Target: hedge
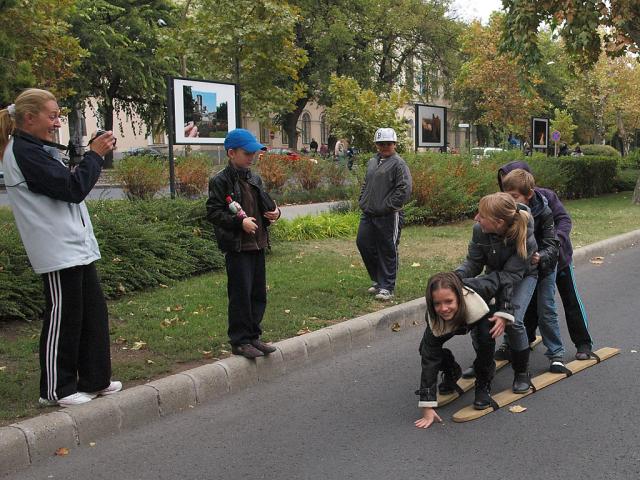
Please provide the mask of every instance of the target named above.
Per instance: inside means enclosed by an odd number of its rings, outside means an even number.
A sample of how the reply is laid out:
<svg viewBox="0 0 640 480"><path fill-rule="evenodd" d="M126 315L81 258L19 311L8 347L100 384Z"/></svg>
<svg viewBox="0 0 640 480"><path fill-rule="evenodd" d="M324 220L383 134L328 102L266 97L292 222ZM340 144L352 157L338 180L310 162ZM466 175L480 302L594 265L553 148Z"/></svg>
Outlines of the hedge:
<svg viewBox="0 0 640 480"><path fill-rule="evenodd" d="M94 227L103 257L97 264L105 293L109 299L128 292L148 288L222 267L223 258L216 245L211 225L205 219L204 200L161 199L131 202L107 200L88 202ZM405 210L407 223L436 224L467 218L475 213L479 198L497 190L497 168L510 161L525 160L530 164L538 185L552 188L565 198L589 197L611 192L615 189L616 159L611 157L571 157L551 158L541 155L526 158L518 151L491 156L475 166L469 156L438 154L405 154L414 180L413 198ZM41 313L44 305L41 281L32 271L9 210L0 208L0 318L36 319ZM273 232L274 239L283 241L351 235L357 227L357 213L337 219L329 215L275 224ZM362 178L362 165L357 165L354 174ZM357 187L350 192L357 199Z"/></svg>
<svg viewBox="0 0 640 480"><path fill-rule="evenodd" d="M100 246L102 258L97 264L105 295L109 298L114 298L127 292L151 287L221 267L223 263L223 258L217 247L211 228L204 218L203 202L164 199L160 200L129 202L125 201L104 201L88 202L96 237ZM43 312L44 302L41 279L32 271L10 213L5 209L0 217L0 318L16 318L31 319L36 318Z"/></svg>

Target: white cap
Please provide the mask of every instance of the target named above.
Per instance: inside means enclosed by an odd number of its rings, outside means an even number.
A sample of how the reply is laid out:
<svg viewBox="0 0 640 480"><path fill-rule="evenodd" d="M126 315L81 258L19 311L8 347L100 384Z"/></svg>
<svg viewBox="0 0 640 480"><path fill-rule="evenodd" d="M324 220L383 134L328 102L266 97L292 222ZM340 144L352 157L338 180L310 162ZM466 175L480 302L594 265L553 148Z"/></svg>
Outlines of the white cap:
<svg viewBox="0 0 640 480"><path fill-rule="evenodd" d="M397 136L395 130L392 128L379 128L375 134L375 142L397 142Z"/></svg>

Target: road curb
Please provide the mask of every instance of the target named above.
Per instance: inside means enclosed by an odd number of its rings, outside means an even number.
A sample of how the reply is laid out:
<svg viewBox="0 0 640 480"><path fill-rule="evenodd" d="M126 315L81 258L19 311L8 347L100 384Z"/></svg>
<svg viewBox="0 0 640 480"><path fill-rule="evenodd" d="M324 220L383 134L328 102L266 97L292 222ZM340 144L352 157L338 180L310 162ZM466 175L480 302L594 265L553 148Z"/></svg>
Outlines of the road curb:
<svg viewBox="0 0 640 480"><path fill-rule="evenodd" d="M254 385L269 381L305 367L329 360L347 352L365 347L397 330L424 323L425 299L421 298L355 318L310 333L273 343L278 351L270 356L253 361L234 356L128 389L83 405L64 409L29 419L0 429L0 476L22 469L39 460L53 455L61 447L72 448L145 425L164 416L175 414L183 410L233 394ZM574 253L574 264L584 263L595 256L604 256L621 249L640 244L640 229L577 249Z"/></svg>

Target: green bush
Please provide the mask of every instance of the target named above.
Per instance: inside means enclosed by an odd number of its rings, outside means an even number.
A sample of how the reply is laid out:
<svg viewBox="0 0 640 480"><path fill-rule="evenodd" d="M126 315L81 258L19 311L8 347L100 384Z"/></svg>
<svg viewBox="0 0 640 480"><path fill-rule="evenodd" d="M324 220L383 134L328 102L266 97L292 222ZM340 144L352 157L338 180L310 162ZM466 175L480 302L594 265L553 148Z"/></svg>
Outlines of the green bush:
<svg viewBox="0 0 640 480"><path fill-rule="evenodd" d="M620 157L620 152L613 147L609 145L591 144L587 144L580 147L584 156L589 156L612 157Z"/></svg>
<svg viewBox="0 0 640 480"><path fill-rule="evenodd" d="M142 156L128 156L121 159L118 163L115 169L115 173L116 177L122 185L127 197L132 200L145 199L150 199L164 187L168 185L168 169L166 163L158 157Z"/></svg>
<svg viewBox="0 0 640 480"><path fill-rule="evenodd" d="M104 201L90 202L89 208L96 236L100 246L102 258L97 265L105 295L110 298L135 290L151 287L221 267L223 263L223 258L216 245L211 226L205 219L204 202L198 201L160 199L152 201L129 202L123 201ZM44 306L41 280L32 270L12 219L2 215L0 228L0 318L16 318L33 319L40 315Z"/></svg>
<svg viewBox="0 0 640 480"><path fill-rule="evenodd" d="M640 169L636 168L630 169L619 169L618 174L614 180L614 189L617 191L634 191L637 181L640 176Z"/></svg>
<svg viewBox="0 0 640 480"><path fill-rule="evenodd" d="M355 235L358 227L360 214L357 212L350 212L346 213L324 213L319 215L298 217L292 220L283 219L274 224L271 231L274 240L287 241L298 241L314 239L337 238L341 238Z"/></svg>

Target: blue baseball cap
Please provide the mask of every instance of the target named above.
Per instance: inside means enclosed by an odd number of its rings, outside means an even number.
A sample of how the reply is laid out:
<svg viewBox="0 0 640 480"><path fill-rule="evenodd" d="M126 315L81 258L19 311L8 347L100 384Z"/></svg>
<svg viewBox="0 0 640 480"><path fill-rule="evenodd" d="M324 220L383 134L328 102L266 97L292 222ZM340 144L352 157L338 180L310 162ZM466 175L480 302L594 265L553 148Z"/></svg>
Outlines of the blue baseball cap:
<svg viewBox="0 0 640 480"><path fill-rule="evenodd" d="M252 153L266 149L266 147L257 141L256 137L249 131L240 127L229 132L225 138L224 145L225 150L241 148L247 152Z"/></svg>

